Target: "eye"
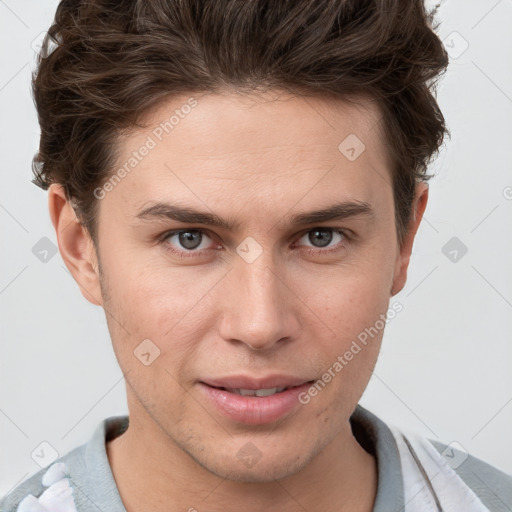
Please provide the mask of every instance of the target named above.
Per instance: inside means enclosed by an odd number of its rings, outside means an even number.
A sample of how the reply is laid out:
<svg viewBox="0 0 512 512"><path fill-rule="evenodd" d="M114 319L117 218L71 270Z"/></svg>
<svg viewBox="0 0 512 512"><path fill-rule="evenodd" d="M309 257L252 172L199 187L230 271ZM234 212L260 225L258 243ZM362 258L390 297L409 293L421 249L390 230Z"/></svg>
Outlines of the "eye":
<svg viewBox="0 0 512 512"><path fill-rule="evenodd" d="M204 251L209 249L208 245L205 241L210 238L203 229L189 229L187 230L178 230L165 233L160 239L160 242L166 250L184 257L191 256L196 256Z"/></svg>
<svg viewBox="0 0 512 512"><path fill-rule="evenodd" d="M211 249L221 249L222 247L217 244L212 247L211 238L204 229L197 228L195 229L188 229L176 230L164 233L159 239L159 243L163 246L165 250L180 257L196 257L203 256L205 252ZM349 243L350 239L345 230L326 227L317 227L303 234L294 245L298 246L311 255L322 255L339 251L345 249Z"/></svg>
<svg viewBox="0 0 512 512"><path fill-rule="evenodd" d="M297 242L300 245L305 245L307 251L312 254L318 253L318 254L336 251L343 249L348 244L349 238L344 230L326 227L317 227L305 233ZM307 243L313 244L309 247Z"/></svg>

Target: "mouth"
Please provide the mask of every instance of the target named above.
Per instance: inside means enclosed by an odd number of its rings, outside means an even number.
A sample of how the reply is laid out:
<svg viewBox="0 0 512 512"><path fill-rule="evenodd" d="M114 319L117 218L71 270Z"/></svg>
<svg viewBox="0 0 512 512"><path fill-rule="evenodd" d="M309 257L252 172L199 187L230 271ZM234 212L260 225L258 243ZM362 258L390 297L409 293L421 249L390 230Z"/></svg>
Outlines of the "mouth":
<svg viewBox="0 0 512 512"><path fill-rule="evenodd" d="M296 378L278 376L264 379L253 379L246 377L234 377L215 380L199 381L199 387L211 408L217 413L232 421L253 425L269 423L282 419L300 405L299 395L306 392L315 381Z"/></svg>
<svg viewBox="0 0 512 512"><path fill-rule="evenodd" d="M238 390L251 392L256 391L268 391L281 392L287 389L309 383L314 382L314 380L309 380L304 378L291 375L277 374L274 374L263 377L256 377L248 375L234 375L216 378L204 378L201 382L209 386L234 392Z"/></svg>
<svg viewBox="0 0 512 512"><path fill-rule="evenodd" d="M311 384L315 381L308 381L298 386L284 386L268 388L251 389L245 388L230 388L214 386L209 386L225 391L242 396L255 397L265 397L272 396L279 393L298 387L304 384Z"/></svg>

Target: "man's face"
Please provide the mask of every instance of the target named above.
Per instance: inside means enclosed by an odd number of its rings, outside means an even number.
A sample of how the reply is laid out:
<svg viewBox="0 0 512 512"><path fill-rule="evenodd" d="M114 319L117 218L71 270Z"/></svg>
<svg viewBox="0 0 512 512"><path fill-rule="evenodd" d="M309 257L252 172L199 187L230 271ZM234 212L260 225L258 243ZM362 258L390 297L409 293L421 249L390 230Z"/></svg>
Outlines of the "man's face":
<svg viewBox="0 0 512 512"><path fill-rule="evenodd" d="M126 377L132 428L140 428L145 436L178 446L209 471L232 479L270 481L295 473L331 443L351 438L349 419L367 384L376 361L383 332L382 327L363 345L357 335L383 323L399 263L390 172L375 107L368 103L365 108L334 100L304 99L284 94L276 100L228 94L195 96L197 102L168 133L157 128L188 100L186 95L153 109L145 121L148 128L138 129L123 138L117 170L145 145L151 149L99 202L98 231L102 299L116 356ZM158 203L215 216L226 225L173 219L147 210ZM357 214L329 219L297 217L333 207L344 201L367 209ZM257 388L282 387L302 384L300 401L294 388L268 397L246 396L222 388ZM308 393L311 381L323 381L315 393ZM350 361L343 355L353 347ZM331 379L322 378L331 368Z"/></svg>

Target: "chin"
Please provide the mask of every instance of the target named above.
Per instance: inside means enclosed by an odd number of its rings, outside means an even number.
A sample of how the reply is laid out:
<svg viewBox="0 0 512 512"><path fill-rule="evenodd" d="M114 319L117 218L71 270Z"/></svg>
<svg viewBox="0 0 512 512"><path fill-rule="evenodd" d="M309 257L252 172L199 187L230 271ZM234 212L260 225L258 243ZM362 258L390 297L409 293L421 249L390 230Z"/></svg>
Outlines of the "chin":
<svg viewBox="0 0 512 512"><path fill-rule="evenodd" d="M239 464L238 461L233 464L211 468L207 468L213 473L222 478L236 482L245 483L269 483L288 478L298 472L306 466L306 461L301 461L291 456L289 460L270 460L265 463L260 461L254 466L250 468L244 468L243 464Z"/></svg>
<svg viewBox="0 0 512 512"><path fill-rule="evenodd" d="M227 457L220 454L213 454L208 460L204 460L204 451L200 457L190 454L198 464L211 473L221 478L240 483L267 483L288 478L306 467L313 457L313 453L309 455L303 452L298 454L292 446L289 453L273 449L270 456L260 452L250 442L245 445L245 451L239 450L236 457ZM245 454L252 454L252 460L250 455Z"/></svg>

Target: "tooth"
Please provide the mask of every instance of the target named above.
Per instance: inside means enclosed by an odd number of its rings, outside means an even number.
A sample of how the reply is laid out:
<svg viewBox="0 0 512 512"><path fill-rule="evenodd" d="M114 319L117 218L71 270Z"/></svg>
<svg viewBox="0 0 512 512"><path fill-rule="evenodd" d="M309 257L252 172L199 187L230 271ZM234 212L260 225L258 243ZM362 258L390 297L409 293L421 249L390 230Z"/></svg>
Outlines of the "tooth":
<svg viewBox="0 0 512 512"><path fill-rule="evenodd" d="M271 388L267 389L262 389L256 390L256 396L262 397L263 396L269 396L275 394L277 390L277 388Z"/></svg>
<svg viewBox="0 0 512 512"><path fill-rule="evenodd" d="M256 396L260 397L269 396L273 395L273 394L281 392L287 389L287 387L276 387L274 388L260 389L256 390L252 389L234 388L225 388L226 391L236 394L244 396Z"/></svg>
<svg viewBox="0 0 512 512"><path fill-rule="evenodd" d="M237 389L237 391L240 395L245 396L255 396L257 392L255 391L257 390L243 389Z"/></svg>

